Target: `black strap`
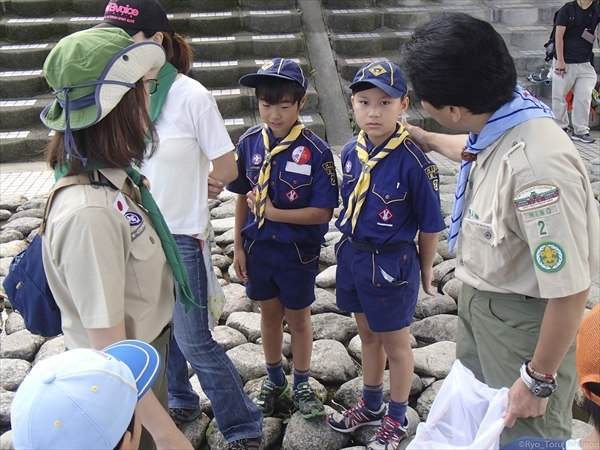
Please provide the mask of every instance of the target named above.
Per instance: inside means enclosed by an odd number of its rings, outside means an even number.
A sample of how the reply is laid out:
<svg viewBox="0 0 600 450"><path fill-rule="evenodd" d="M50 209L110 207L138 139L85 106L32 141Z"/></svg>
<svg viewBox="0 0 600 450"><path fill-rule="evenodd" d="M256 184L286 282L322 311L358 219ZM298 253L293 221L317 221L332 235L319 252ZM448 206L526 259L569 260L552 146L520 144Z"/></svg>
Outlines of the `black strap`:
<svg viewBox="0 0 600 450"><path fill-rule="evenodd" d="M437 292L442 295L446 294L443 291L443 287L446 283L443 282L444 278L450 274L455 272L455 267L451 268L446 274L443 275L438 284L437 288Z"/></svg>

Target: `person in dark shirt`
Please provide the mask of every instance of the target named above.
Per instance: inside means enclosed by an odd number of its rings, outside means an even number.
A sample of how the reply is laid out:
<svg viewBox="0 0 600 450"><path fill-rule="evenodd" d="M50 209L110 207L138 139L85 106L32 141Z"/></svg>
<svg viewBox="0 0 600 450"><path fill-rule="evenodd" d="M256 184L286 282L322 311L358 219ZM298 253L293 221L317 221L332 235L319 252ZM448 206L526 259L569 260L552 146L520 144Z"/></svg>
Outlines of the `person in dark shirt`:
<svg viewBox="0 0 600 450"><path fill-rule="evenodd" d="M597 81L597 76L592 63L593 59L593 45L595 32L599 22L600 0L579 0L565 4L559 11L556 18L556 32L555 36L556 54L554 64L552 99L552 108L559 124L566 132L569 124L566 96L571 89L573 93L573 104L571 121L573 126L572 139L592 144L595 140L590 136L588 123L591 100L591 93Z"/></svg>

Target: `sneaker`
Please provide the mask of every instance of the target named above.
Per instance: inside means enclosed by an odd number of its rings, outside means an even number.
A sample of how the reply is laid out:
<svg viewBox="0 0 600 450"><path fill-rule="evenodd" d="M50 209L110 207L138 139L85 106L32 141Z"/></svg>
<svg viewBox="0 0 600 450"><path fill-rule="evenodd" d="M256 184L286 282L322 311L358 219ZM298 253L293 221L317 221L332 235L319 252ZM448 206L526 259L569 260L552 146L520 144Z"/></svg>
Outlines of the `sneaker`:
<svg viewBox="0 0 600 450"><path fill-rule="evenodd" d="M229 443L226 448L228 450L258 450L261 442L261 438L253 438L251 439L245 439L239 440Z"/></svg>
<svg viewBox="0 0 600 450"><path fill-rule="evenodd" d="M393 421L389 416L385 416L380 426L377 431L375 439L367 444L366 450L396 450L399 444L406 435L408 424L407 418L405 418L405 425L401 426L398 422Z"/></svg>
<svg viewBox="0 0 600 450"><path fill-rule="evenodd" d="M337 412L329 415L326 420L329 425L334 429L343 433L350 433L362 426L368 425L379 426L387 411L386 406L383 402L378 411L371 411L366 407L363 399L361 398L358 404L349 409L342 412Z"/></svg>
<svg viewBox="0 0 600 450"><path fill-rule="evenodd" d="M294 403L299 410L303 418L307 419L325 415L324 407L322 403L316 395L316 394L308 382L302 382L297 385L293 395Z"/></svg>
<svg viewBox="0 0 600 450"><path fill-rule="evenodd" d="M577 134L573 133L571 137L572 140L583 141L581 142L590 143L594 143L595 139L591 137L589 133L583 134Z"/></svg>
<svg viewBox="0 0 600 450"><path fill-rule="evenodd" d="M177 427L179 427L185 423L191 422L198 418L201 415L202 411L200 407L195 409L173 408L169 408L169 414L172 420L173 420Z"/></svg>
<svg viewBox="0 0 600 450"><path fill-rule="evenodd" d="M285 394L287 393L290 387L287 378L285 380L285 384L282 386L278 386L267 378L263 382L259 396L253 401L262 412L264 417L269 417L274 413L275 402Z"/></svg>

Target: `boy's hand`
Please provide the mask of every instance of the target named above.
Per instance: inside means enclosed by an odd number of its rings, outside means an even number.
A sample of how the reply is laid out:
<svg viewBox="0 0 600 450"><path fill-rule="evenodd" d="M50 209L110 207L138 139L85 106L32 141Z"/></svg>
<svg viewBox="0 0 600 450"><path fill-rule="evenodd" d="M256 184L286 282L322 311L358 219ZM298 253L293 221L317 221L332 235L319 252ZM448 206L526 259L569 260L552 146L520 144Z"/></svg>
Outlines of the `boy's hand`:
<svg viewBox="0 0 600 450"><path fill-rule="evenodd" d="M216 199L218 195L222 192L225 186L223 182L217 179L209 177L208 178L208 198L211 199Z"/></svg>
<svg viewBox="0 0 600 450"><path fill-rule="evenodd" d="M402 118L402 124L408 132L411 138L419 147L423 152L427 153L432 151L432 148L428 145L426 137L427 132L421 128L417 126L411 125L407 122L406 118Z"/></svg>
<svg viewBox="0 0 600 450"><path fill-rule="evenodd" d="M245 250L242 248L238 250L234 250L233 265L237 276L244 282L248 282L249 278L247 274L246 263L246 259Z"/></svg>
<svg viewBox="0 0 600 450"><path fill-rule="evenodd" d="M248 191L248 193L246 193L246 199L248 207L250 210L251 211L255 211L256 197L254 191Z"/></svg>
<svg viewBox="0 0 600 450"><path fill-rule="evenodd" d="M433 270L431 267L430 269L426 270L421 270L421 278L423 290L425 293L431 296L436 296L436 291L432 289L432 285L431 284L434 279Z"/></svg>

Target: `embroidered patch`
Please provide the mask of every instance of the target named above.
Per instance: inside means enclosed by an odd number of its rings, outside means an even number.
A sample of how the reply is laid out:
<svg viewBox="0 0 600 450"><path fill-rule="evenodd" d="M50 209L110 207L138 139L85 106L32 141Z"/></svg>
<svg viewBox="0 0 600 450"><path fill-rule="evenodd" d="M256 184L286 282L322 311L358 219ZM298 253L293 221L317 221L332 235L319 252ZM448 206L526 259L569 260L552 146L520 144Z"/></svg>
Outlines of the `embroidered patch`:
<svg viewBox="0 0 600 450"><path fill-rule="evenodd" d="M382 66L379 64L369 69L368 69L375 77L376 75L376 77L381 75L387 73L386 69Z"/></svg>
<svg viewBox="0 0 600 450"><path fill-rule="evenodd" d="M290 202L293 202L299 198L299 196L295 189L294 191L293 189L286 193L286 196Z"/></svg>
<svg viewBox="0 0 600 450"><path fill-rule="evenodd" d="M307 147L303 146L297 146L292 152L292 158L295 163L300 164L300 165L305 164L310 160L311 154L310 150Z"/></svg>
<svg viewBox="0 0 600 450"><path fill-rule="evenodd" d="M514 198L514 204L517 210L521 212L539 208L553 204L558 202L559 198L559 191L558 187L551 185L536 185L523 189L516 194Z"/></svg>
<svg viewBox="0 0 600 450"><path fill-rule="evenodd" d="M345 165L344 169L346 173L350 173L352 169L352 163L351 161L347 161Z"/></svg>
<svg viewBox="0 0 600 450"><path fill-rule="evenodd" d="M559 271L564 265L566 256L562 248L557 244L550 242L541 243L535 250L534 255L534 261L537 267L542 271L550 273Z"/></svg>
<svg viewBox="0 0 600 450"><path fill-rule="evenodd" d="M560 212L559 208L557 204L553 204L544 208L542 208L521 213L523 220L528 221L539 219L552 215L557 214Z"/></svg>
<svg viewBox="0 0 600 450"><path fill-rule="evenodd" d="M252 165L257 166L262 164L263 158L261 154L255 153L257 154L252 155L251 161Z"/></svg>
<svg viewBox="0 0 600 450"><path fill-rule="evenodd" d="M128 212L124 214L125 218L129 221L130 226L137 226L142 224L143 220L141 215L134 212Z"/></svg>
<svg viewBox="0 0 600 450"><path fill-rule="evenodd" d="M113 207L123 215L127 212L129 208L121 192L118 192L118 193L113 203Z"/></svg>
<svg viewBox="0 0 600 450"><path fill-rule="evenodd" d="M138 228L131 233L131 240L133 241L138 238L145 229L146 225L145 223L142 223Z"/></svg>
<svg viewBox="0 0 600 450"><path fill-rule="evenodd" d="M326 173L330 178L330 181L332 186L336 186L337 184L337 177L335 169L335 165L334 162L330 161L325 163L322 166Z"/></svg>
<svg viewBox="0 0 600 450"><path fill-rule="evenodd" d="M432 181L432 184L435 191L438 191L439 189L439 180L436 179Z"/></svg>
<svg viewBox="0 0 600 450"><path fill-rule="evenodd" d="M383 220L385 222L389 222L394 216L392 212L389 208L385 207L387 208L382 209L378 214L382 221Z"/></svg>
<svg viewBox="0 0 600 450"><path fill-rule="evenodd" d="M274 62L272 61L267 61L261 68L260 70L266 71L267 70L271 67L274 66Z"/></svg>
<svg viewBox="0 0 600 450"><path fill-rule="evenodd" d="M429 180L433 180L436 178L439 171L437 165L432 165L425 168L425 171L429 179Z"/></svg>

